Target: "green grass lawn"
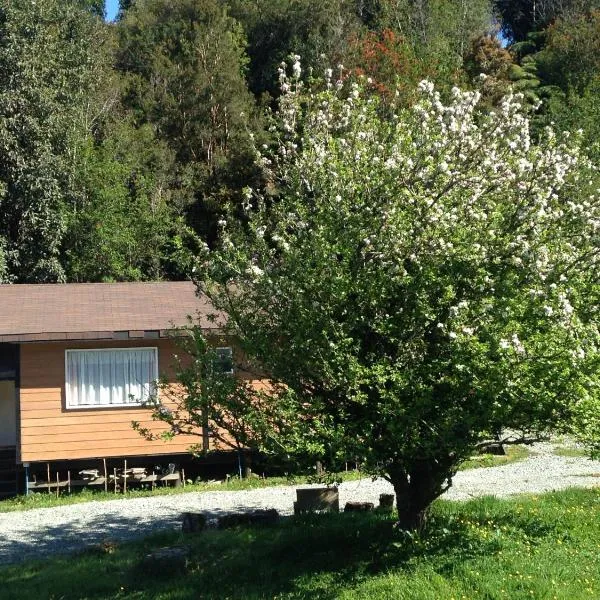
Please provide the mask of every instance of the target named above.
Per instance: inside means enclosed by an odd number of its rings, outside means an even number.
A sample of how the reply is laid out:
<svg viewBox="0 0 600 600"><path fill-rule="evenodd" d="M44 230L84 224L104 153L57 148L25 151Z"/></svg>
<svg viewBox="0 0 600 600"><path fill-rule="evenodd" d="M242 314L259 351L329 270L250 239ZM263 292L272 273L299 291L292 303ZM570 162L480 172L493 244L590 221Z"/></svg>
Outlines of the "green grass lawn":
<svg viewBox="0 0 600 600"><path fill-rule="evenodd" d="M505 447L505 455L482 454L473 457L463 462L460 467L461 470L499 466L516 462L523 460L531 454L528 448L522 445L509 446Z"/></svg>
<svg viewBox="0 0 600 600"><path fill-rule="evenodd" d="M131 600L260 599L289 599L450 600L543 599L572 600L600 598L600 491L572 489L563 492L505 500L485 498L467 503L437 502L427 531L421 536L408 536L393 528L393 519L380 515L321 515L285 520L278 526L266 529L212 530L186 537L178 533L159 535L138 543L122 545L107 544L78 555L0 569L0 597L13 600L126 598ZM153 547L187 545L190 552L187 566L180 569L147 569L141 560Z"/></svg>
<svg viewBox="0 0 600 600"><path fill-rule="evenodd" d="M559 456L570 457L589 457L589 453L584 448L564 446L556 446L553 451L553 453Z"/></svg>

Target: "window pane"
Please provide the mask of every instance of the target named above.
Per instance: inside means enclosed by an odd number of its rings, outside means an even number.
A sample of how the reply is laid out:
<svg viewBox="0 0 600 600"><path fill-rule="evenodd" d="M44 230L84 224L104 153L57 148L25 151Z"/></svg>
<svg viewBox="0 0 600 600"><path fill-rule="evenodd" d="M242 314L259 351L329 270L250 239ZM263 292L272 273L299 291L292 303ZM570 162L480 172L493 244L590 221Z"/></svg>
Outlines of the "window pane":
<svg viewBox="0 0 600 600"><path fill-rule="evenodd" d="M220 348L216 348L215 353L216 355L214 365L215 371L219 373L226 373L233 374L233 363L232 348L228 347L222 347Z"/></svg>
<svg viewBox="0 0 600 600"><path fill-rule="evenodd" d="M66 395L68 407L122 405L136 403L146 400L150 394L153 382L157 377L157 353L155 348L149 349L66 351Z"/></svg>

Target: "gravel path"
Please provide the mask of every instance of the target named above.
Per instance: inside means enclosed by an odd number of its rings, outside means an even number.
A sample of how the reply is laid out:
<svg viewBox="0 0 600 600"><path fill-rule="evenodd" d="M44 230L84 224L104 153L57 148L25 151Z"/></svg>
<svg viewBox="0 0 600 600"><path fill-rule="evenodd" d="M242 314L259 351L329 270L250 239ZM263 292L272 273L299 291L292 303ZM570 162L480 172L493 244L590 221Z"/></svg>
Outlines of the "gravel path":
<svg viewBox="0 0 600 600"><path fill-rule="evenodd" d="M275 508L282 514L291 514L297 485L232 492L204 492L101 502L91 502L66 506L0 514L0 564L13 563L32 558L75 551L106 540L120 541L143 536L153 531L178 528L182 512L189 511L204 512L215 518L225 513L257 508ZM459 472L445 497L452 500L464 500L483 495L505 496L528 492L534 493L560 489L573 486L592 487L600 484L600 461L557 456L552 453L555 444L538 444L533 447L534 454L523 461L503 466L470 470ZM351 500L377 503L379 494L393 491L386 481L367 479L340 484L340 506Z"/></svg>

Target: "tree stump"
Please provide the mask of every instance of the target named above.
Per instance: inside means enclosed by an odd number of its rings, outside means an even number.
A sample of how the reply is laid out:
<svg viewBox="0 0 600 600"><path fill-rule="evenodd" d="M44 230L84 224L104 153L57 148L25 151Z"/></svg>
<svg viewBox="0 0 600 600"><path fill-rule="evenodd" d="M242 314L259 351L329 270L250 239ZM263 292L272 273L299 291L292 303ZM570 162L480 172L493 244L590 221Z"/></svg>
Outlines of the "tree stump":
<svg viewBox="0 0 600 600"><path fill-rule="evenodd" d="M201 513L196 513L188 512L183 514L182 527L182 533L197 533L201 531L205 528L206 524L206 516Z"/></svg>
<svg viewBox="0 0 600 600"><path fill-rule="evenodd" d="M386 494L384 493L379 495L379 503L378 510L382 512L391 513L393 509L394 499L395 498L394 494Z"/></svg>
<svg viewBox="0 0 600 600"><path fill-rule="evenodd" d="M300 514L310 512L339 512L339 492L337 487L323 488L300 488L296 490L297 499L294 505L294 510L295 514Z"/></svg>

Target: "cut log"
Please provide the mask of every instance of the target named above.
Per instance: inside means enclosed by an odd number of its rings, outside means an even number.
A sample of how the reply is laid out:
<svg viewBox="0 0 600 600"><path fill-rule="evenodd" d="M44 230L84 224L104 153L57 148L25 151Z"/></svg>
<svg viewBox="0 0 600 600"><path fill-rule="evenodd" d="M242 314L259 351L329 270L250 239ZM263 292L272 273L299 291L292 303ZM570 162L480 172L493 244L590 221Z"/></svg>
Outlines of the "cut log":
<svg viewBox="0 0 600 600"><path fill-rule="evenodd" d="M370 502L347 502L344 509L344 512L368 512L374 510L374 504Z"/></svg>
<svg viewBox="0 0 600 600"><path fill-rule="evenodd" d="M323 488L298 488L296 491L297 499L294 505L294 510L295 514L311 512L339 512L339 492L337 487L325 487Z"/></svg>

